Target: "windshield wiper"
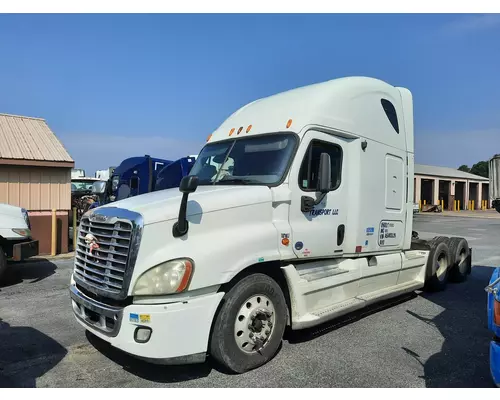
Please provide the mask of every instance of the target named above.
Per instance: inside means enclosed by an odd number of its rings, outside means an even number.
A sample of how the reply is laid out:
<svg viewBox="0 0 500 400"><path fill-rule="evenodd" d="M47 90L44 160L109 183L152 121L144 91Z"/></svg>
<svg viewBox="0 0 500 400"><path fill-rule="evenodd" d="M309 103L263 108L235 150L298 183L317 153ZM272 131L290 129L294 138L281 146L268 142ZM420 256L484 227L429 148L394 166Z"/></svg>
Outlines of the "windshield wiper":
<svg viewBox="0 0 500 400"><path fill-rule="evenodd" d="M260 181L248 178L234 178L224 179L224 178L214 183L217 184L243 184L243 185L255 183L259 184L261 183Z"/></svg>

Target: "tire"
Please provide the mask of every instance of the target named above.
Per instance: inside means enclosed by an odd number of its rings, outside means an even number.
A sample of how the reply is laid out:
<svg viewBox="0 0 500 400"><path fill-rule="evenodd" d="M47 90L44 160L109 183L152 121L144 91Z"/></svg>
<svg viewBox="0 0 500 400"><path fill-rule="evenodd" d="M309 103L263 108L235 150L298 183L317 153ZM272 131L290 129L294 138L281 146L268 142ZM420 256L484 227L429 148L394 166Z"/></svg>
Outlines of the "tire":
<svg viewBox="0 0 500 400"><path fill-rule="evenodd" d="M451 265L449 279L452 282L462 282L466 280L467 276L470 272L470 250L466 239L459 237L452 237L449 241L449 246L451 258Z"/></svg>
<svg viewBox="0 0 500 400"><path fill-rule="evenodd" d="M448 244L448 239L445 237L436 237L429 242L431 249L430 251L426 269L426 275L425 290L434 292L437 291L441 291L445 289L447 284L450 267L451 256Z"/></svg>
<svg viewBox="0 0 500 400"><path fill-rule="evenodd" d="M7 259L3 249L0 246L0 283L2 280L2 278L7 268Z"/></svg>
<svg viewBox="0 0 500 400"><path fill-rule="evenodd" d="M430 241L434 243L446 242L448 245L449 239L450 238L443 236L436 236Z"/></svg>
<svg viewBox="0 0 500 400"><path fill-rule="evenodd" d="M263 365L273 358L280 347L287 321L287 306L283 292L275 280L264 274L259 273L245 277L234 285L225 295L214 323L210 339L209 352L215 361L225 369L233 373L243 373ZM269 312L272 316L266 315L264 311ZM254 341L255 337L263 341Z"/></svg>

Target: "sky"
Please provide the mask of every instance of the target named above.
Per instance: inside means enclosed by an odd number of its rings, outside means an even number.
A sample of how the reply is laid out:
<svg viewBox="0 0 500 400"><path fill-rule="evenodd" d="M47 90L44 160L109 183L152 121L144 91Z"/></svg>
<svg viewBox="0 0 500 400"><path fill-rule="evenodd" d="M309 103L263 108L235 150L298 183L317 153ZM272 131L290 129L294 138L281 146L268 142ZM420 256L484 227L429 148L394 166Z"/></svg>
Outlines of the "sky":
<svg viewBox="0 0 500 400"><path fill-rule="evenodd" d="M0 16L0 112L44 118L75 161L75 167L85 169L87 174L93 176L96 170L118 165L124 158L148 154L155 157L171 159L198 153L208 136L235 110L253 100L297 87L345 76L361 75L382 79L393 85L409 88L414 98L415 157L416 163L454 167L487 159L500 150L500 15L428 14L321 14L56 14L23 15L4 14Z"/></svg>

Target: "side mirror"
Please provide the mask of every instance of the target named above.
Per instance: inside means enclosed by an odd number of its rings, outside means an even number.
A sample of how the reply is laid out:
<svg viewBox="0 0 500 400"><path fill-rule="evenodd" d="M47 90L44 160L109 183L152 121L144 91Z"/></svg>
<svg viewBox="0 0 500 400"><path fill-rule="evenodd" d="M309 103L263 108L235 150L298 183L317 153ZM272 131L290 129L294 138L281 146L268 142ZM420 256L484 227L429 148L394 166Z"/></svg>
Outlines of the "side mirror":
<svg viewBox="0 0 500 400"><path fill-rule="evenodd" d="M186 216L187 210L187 203L189 194L195 192L197 188L198 184L198 176L193 175L183 177L180 183L179 191L183 193L179 210L178 221L174 224L172 233L174 237L180 237L184 235L188 232L189 226Z"/></svg>
<svg viewBox="0 0 500 400"><path fill-rule="evenodd" d="M179 190L181 192L184 194L189 194L195 192L197 188L198 184L198 180L199 180L197 176L186 176L184 177L183 177L180 183Z"/></svg>
<svg viewBox="0 0 500 400"><path fill-rule="evenodd" d="M92 188L92 193L98 195L104 194L106 190L106 181L97 181L93 183Z"/></svg>
<svg viewBox="0 0 500 400"><path fill-rule="evenodd" d="M319 168L318 175L318 191L322 193L329 193L331 186L331 161L329 153L321 153L320 158Z"/></svg>

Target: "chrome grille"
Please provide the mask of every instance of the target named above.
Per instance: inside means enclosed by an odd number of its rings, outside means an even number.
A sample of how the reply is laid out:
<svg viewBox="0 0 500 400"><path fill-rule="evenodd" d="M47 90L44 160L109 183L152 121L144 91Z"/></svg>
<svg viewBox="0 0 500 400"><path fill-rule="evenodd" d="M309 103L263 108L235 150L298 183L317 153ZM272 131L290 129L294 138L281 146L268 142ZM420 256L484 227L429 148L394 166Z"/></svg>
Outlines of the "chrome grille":
<svg viewBox="0 0 500 400"><path fill-rule="evenodd" d="M116 299L126 298L130 278L137 253L142 227L142 218L137 214L124 210L110 207L95 211L82 217L79 227L75 252L74 278L76 282L92 292L99 295ZM91 251L91 247L84 238L89 234L93 235L99 247ZM123 218L124 215L131 218Z"/></svg>

